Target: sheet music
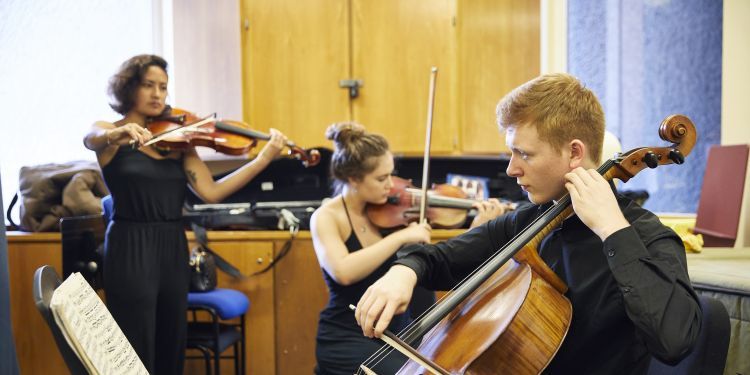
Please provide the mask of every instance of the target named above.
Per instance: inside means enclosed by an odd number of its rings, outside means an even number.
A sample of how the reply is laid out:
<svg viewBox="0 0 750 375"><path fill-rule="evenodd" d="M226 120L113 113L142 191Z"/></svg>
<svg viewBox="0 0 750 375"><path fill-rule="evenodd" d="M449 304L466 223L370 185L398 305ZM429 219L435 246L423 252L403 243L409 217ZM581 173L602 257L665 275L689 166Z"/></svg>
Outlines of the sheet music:
<svg viewBox="0 0 750 375"><path fill-rule="evenodd" d="M148 374L143 364L104 304L80 273L73 273L54 291L50 304L50 308L57 323L71 347L79 357L90 374Z"/></svg>

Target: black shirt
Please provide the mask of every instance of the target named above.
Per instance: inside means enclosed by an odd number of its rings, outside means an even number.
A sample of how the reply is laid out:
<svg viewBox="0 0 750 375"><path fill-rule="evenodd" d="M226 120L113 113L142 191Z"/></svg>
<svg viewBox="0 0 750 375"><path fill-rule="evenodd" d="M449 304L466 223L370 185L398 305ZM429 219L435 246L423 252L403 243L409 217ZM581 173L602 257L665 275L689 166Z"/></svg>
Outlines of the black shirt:
<svg viewBox="0 0 750 375"><path fill-rule="evenodd" d="M679 237L663 225L655 215L622 196L618 196L618 204L631 226L614 233L603 242L576 216L566 219L561 226L545 237L537 250L542 258L569 287L566 297L572 302L573 314L570 329L558 352L544 373L554 374L645 374L650 361L650 354L666 362L674 362L687 355L700 329L701 312L697 296L691 287L687 272L684 248ZM443 291L451 288L548 208L551 204L542 206L528 206L500 217L450 240L434 245L412 245L399 252L404 256L394 263L406 265L416 271L420 285Z"/></svg>

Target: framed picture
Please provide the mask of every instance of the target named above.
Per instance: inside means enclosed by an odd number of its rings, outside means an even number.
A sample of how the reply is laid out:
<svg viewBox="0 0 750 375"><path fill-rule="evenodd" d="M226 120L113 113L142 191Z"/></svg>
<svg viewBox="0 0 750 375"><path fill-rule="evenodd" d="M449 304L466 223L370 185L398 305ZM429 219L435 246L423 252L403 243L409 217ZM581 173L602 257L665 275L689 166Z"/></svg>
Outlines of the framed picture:
<svg viewBox="0 0 750 375"><path fill-rule="evenodd" d="M446 177L446 182L452 185L460 187L466 194L468 199L483 200L489 198L489 187L488 189L489 178L483 177L448 173Z"/></svg>

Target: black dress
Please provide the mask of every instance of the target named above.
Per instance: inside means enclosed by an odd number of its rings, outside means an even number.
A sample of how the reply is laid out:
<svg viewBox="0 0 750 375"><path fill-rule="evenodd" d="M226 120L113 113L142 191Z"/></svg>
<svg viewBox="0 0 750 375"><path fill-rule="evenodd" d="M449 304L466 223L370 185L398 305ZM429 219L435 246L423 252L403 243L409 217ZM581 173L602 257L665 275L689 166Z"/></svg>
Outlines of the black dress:
<svg viewBox="0 0 750 375"><path fill-rule="evenodd" d="M159 160L126 146L119 148L111 162L102 168L103 175L113 199L114 216L108 227L105 241L104 286L108 308L149 372L153 374L182 374L185 352L188 281L188 246L182 222L182 206L185 198L187 183L182 160L166 159Z"/></svg>
<svg viewBox="0 0 750 375"><path fill-rule="evenodd" d="M354 284L347 286L339 284L322 268L323 276L329 291L329 302L320 314L317 336L316 354L317 364L315 373L321 375L351 375L355 373L361 364L367 360L371 355L384 345L382 341L368 338L363 335L361 327L357 323L353 311L349 308L350 304L356 306L366 289L386 273L395 259L395 255L383 263L367 277ZM380 374L395 374L408 358L397 352L392 352L371 369ZM410 321L408 310L406 313L394 316L388 328L392 332L397 333L407 326ZM355 234L348 212L344 206L352 231L345 244L349 252L361 250L362 246Z"/></svg>

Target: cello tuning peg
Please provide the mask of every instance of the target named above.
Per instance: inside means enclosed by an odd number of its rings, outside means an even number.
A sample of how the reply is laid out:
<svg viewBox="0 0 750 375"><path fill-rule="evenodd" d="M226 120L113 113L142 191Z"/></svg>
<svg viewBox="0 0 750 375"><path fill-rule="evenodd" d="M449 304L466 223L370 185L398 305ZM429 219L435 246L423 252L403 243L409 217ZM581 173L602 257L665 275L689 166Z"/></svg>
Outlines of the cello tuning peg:
<svg viewBox="0 0 750 375"><path fill-rule="evenodd" d="M656 168L658 165L658 156L651 151L648 151L643 157L643 162L650 168Z"/></svg>
<svg viewBox="0 0 750 375"><path fill-rule="evenodd" d="M683 164L685 159L684 155L677 149L672 149L669 151L668 158L671 160L676 164Z"/></svg>

